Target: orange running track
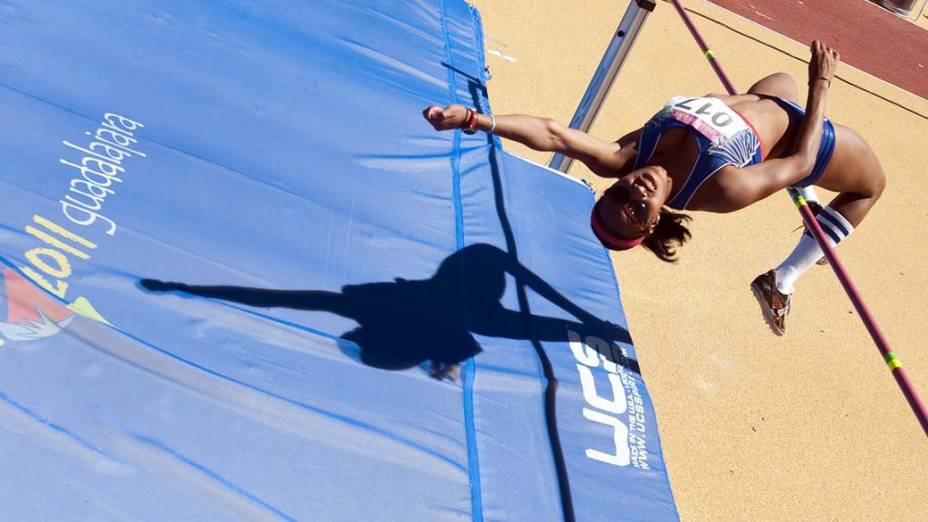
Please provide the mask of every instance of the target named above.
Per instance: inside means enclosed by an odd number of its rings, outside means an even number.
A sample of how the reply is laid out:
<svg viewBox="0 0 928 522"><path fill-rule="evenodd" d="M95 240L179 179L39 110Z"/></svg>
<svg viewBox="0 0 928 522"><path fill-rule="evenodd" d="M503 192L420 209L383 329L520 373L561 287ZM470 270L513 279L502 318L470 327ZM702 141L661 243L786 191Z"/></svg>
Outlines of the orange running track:
<svg viewBox="0 0 928 522"><path fill-rule="evenodd" d="M818 1L780 0L709 0L716 4L804 44L818 38L839 50L843 61L923 98L928 97L928 31L865 0Z"/></svg>

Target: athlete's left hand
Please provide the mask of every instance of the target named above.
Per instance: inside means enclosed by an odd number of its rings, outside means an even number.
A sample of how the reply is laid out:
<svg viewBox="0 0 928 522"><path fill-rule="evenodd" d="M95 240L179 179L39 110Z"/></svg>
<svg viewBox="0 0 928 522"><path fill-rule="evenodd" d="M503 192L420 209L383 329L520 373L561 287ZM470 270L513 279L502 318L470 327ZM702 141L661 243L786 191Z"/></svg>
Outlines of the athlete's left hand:
<svg viewBox="0 0 928 522"><path fill-rule="evenodd" d="M818 80L827 80L829 87L840 60L840 55L837 50L832 48L820 41L817 40L812 42L810 48L812 55L809 64L809 80L810 84Z"/></svg>

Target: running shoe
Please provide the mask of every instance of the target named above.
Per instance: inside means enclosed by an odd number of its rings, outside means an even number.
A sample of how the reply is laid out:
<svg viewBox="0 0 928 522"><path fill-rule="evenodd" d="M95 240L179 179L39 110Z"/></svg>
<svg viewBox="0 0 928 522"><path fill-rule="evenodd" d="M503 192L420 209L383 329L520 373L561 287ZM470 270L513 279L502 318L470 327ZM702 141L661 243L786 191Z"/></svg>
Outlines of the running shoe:
<svg viewBox="0 0 928 522"><path fill-rule="evenodd" d="M791 295L781 293L777 288L775 271L771 270L754 279L751 284L751 288L762 309L764 320L775 334L782 336L785 332L785 320L790 311L791 305Z"/></svg>

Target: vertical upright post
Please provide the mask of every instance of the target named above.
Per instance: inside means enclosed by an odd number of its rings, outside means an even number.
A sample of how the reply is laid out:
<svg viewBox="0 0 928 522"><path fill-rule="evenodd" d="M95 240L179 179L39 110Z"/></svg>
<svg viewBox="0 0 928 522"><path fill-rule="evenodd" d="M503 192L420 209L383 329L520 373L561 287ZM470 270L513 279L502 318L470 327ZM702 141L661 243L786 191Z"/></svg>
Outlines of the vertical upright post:
<svg viewBox="0 0 928 522"><path fill-rule="evenodd" d="M570 127L586 132L590 129L599 111L631 49L646 19L656 6L655 0L632 0L619 24L607 49L570 123ZM552 159L548 167L567 173L573 159L557 152Z"/></svg>

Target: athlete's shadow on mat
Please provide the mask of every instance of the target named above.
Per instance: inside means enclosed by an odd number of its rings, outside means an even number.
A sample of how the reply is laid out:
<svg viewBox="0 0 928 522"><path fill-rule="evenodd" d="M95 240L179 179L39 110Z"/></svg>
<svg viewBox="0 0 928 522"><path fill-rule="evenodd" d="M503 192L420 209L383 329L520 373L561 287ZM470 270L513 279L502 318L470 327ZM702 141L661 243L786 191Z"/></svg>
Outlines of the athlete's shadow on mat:
<svg viewBox="0 0 928 522"><path fill-rule="evenodd" d="M498 248L485 244L476 244L462 249L445 259L431 278L422 280L397 279L393 282L378 282L344 286L341 292L314 290L281 290L228 286L200 286L146 279L140 280L141 287L154 292L176 291L258 307L283 307L301 310L328 311L356 321L360 325L340 336L357 344L361 349L360 359L364 364L383 369L407 369L431 360L431 373L435 378L457 377L457 364L483 351L471 333L492 337L545 341L568 341L568 329L584 336L595 336L610 342L604 355L610 360L638 372L637 361L625 358L615 342L631 342L627 330L597 318L577 306L535 274ZM575 317L577 321L533 315L507 309L499 302L505 291L507 274Z"/></svg>

